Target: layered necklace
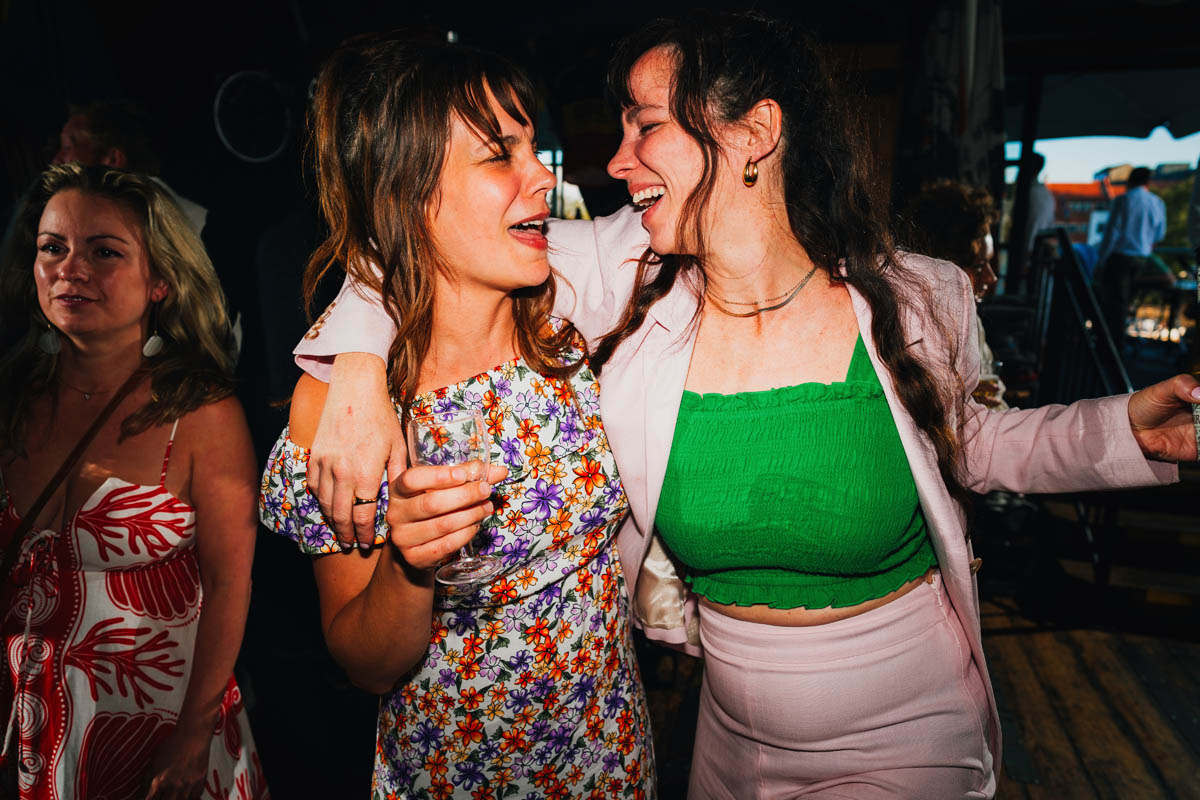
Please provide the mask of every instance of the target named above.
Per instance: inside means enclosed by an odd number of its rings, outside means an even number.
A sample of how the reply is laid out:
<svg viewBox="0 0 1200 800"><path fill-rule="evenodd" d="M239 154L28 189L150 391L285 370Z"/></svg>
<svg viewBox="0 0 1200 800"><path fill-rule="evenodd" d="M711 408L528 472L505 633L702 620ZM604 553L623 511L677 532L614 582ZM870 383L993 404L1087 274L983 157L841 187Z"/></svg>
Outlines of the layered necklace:
<svg viewBox="0 0 1200 800"><path fill-rule="evenodd" d="M792 301L808 283L817 271L817 266L814 266L795 286L779 295L756 301L732 301L717 296L707 289L705 290L706 296L718 302L714 305L718 311L728 316L740 318L746 318L782 308ZM753 310L745 312L735 312L723 306L756 306Z"/></svg>

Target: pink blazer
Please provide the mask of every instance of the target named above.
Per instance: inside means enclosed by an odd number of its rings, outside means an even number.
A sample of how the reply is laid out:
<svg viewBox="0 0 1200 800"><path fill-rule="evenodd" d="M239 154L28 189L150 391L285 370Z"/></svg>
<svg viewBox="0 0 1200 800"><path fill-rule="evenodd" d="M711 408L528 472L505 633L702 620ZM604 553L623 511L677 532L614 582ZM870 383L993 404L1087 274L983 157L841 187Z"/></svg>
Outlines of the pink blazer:
<svg viewBox="0 0 1200 800"><path fill-rule="evenodd" d="M969 399L979 375L976 315L970 284L964 273L950 263L909 254L905 264L928 279L933 306L923 303L906 323L911 345L968 399L961 428L968 487L975 491L1061 492L1132 487L1177 481L1177 466L1146 461L1132 436L1127 415L1128 395L1027 410L990 411ZM616 350L601 376L600 411L632 510L618 537L618 550L638 623L650 637L700 656L695 599L680 578L654 532L654 520L674 433L675 421L695 341L697 294L682 281L648 311L646 322ZM1000 727L982 648L977 590L963 512L951 498L941 478L933 449L897 398L892 380L880 363L871 332L871 312L865 300L851 288L852 302L866 349L879 376L912 471L946 588L989 690L992 723L988 738L993 759L1000 758ZM594 222L555 221L551 222L551 262L569 285L560 288L555 314L570 319L592 344L615 325L633 288L635 260L649 242L636 211L628 209ZM364 298L347 281L337 299L295 350L298 365L326 381L332 357L342 351L372 352L385 359L395 329L377 302ZM947 364L945 335L956 338L957 362Z"/></svg>

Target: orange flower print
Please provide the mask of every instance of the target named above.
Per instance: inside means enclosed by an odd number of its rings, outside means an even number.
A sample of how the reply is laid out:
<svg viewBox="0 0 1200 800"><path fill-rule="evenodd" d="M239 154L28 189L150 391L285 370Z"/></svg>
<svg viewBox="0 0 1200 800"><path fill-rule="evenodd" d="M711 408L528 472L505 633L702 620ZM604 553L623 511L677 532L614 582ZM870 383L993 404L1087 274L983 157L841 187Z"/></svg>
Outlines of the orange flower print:
<svg viewBox="0 0 1200 800"><path fill-rule="evenodd" d="M436 800L450 800L453 794L454 788L453 784L447 781L435 780L431 786L431 796Z"/></svg>
<svg viewBox="0 0 1200 800"><path fill-rule="evenodd" d="M425 758L424 767L434 778L440 778L446 776L448 769L448 760L446 754L440 750L434 750Z"/></svg>
<svg viewBox="0 0 1200 800"><path fill-rule="evenodd" d="M574 482L575 486L580 487L590 496L595 488L606 485L607 480L602 471L601 462L592 460L584 456L582 466L574 469L574 473L578 476Z"/></svg>
<svg viewBox="0 0 1200 800"><path fill-rule="evenodd" d="M517 435L519 439L529 445L531 440L537 440L537 433L542 427L530 419L523 419L518 427Z"/></svg>
<svg viewBox="0 0 1200 800"><path fill-rule="evenodd" d="M522 752L528 749L528 743L526 737L526 731L522 728L511 728L501 732L501 741L499 746L501 751L511 753Z"/></svg>
<svg viewBox="0 0 1200 800"><path fill-rule="evenodd" d="M488 589L492 596L491 601L496 604L499 605L517 598L518 594L516 585L507 578L500 578L491 584Z"/></svg>
<svg viewBox="0 0 1200 800"><path fill-rule="evenodd" d="M482 399L482 409L485 411L490 411L498 407L500 403L500 399L494 391L490 389L484 393Z"/></svg>
<svg viewBox="0 0 1200 800"><path fill-rule="evenodd" d="M532 624L525 629L524 636L526 643L533 644L538 642L550 640L550 627L548 622L544 619L538 618Z"/></svg>
<svg viewBox="0 0 1200 800"><path fill-rule="evenodd" d="M482 631L484 637L490 641L504 634L505 629L503 623L493 620L484 624Z"/></svg>
<svg viewBox="0 0 1200 800"><path fill-rule="evenodd" d="M503 425L504 415L502 411L496 410L488 412L485 419L489 435L494 436L500 436L503 432Z"/></svg>
<svg viewBox="0 0 1200 800"><path fill-rule="evenodd" d="M469 743L472 744L481 742L483 738L483 722L475 716L469 715L468 717L458 722L454 736L459 739L465 744Z"/></svg>
<svg viewBox="0 0 1200 800"><path fill-rule="evenodd" d="M478 709L484 699L484 695L473 686L469 687L459 692L463 707L470 711Z"/></svg>
<svg viewBox="0 0 1200 800"><path fill-rule="evenodd" d="M533 585L537 580L535 571L531 568L526 568L518 574L516 578L522 589L526 589Z"/></svg>

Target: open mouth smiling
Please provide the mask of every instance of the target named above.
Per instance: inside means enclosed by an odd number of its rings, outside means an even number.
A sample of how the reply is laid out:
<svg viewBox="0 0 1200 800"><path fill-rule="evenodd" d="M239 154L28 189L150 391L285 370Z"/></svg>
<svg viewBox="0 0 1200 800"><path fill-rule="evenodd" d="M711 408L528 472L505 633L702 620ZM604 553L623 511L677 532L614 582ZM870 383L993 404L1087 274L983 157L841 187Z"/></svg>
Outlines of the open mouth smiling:
<svg viewBox="0 0 1200 800"><path fill-rule="evenodd" d="M661 185L644 188L637 191L632 194L632 201L634 205L641 209L646 209L653 205L658 199L665 194L665 187Z"/></svg>

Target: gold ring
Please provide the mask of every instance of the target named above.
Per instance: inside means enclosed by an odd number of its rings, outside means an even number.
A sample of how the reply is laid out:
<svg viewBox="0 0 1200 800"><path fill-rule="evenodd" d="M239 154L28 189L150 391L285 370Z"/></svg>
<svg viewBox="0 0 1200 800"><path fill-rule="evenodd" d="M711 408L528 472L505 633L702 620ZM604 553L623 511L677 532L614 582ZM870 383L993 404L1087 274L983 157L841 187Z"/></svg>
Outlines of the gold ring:
<svg viewBox="0 0 1200 800"><path fill-rule="evenodd" d="M361 498L357 496L353 496L353 505L356 506L362 505L373 504L377 503L377 498L365 499L367 498Z"/></svg>

